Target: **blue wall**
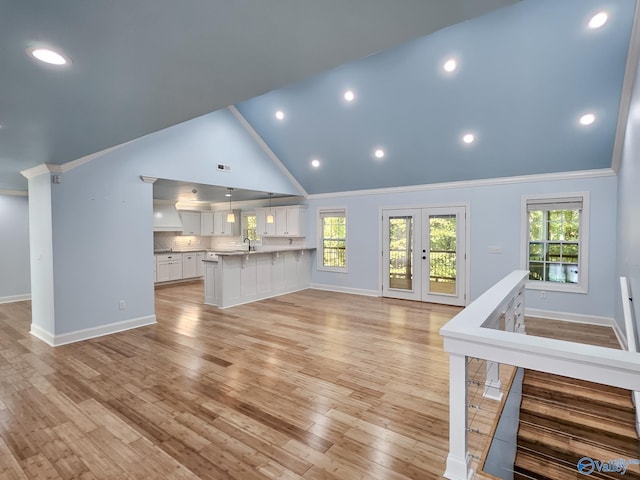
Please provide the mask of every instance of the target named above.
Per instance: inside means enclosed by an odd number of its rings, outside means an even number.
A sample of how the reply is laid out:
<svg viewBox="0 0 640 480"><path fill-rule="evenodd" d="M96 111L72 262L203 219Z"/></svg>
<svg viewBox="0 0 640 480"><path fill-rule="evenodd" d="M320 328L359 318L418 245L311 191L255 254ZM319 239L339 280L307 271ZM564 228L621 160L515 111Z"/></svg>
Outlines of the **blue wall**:
<svg viewBox="0 0 640 480"><path fill-rule="evenodd" d="M28 200L26 196L20 196L0 195L0 245L1 249L0 260L0 302L15 299L24 299L30 295L29 230Z"/></svg>
<svg viewBox="0 0 640 480"><path fill-rule="evenodd" d="M638 305L640 298L640 75L636 75L626 132L624 150L620 169L618 173L618 209L617 226L618 230L617 261L617 276L626 276L630 284L631 292L636 298L634 304L636 323L640 329L640 313ZM617 287L616 291L617 321L624 332L624 320L621 307L621 298Z"/></svg>
<svg viewBox="0 0 640 480"><path fill-rule="evenodd" d="M51 185L53 220L53 242L55 298L55 332L49 332L57 335L128 320L140 319L154 315L153 238L152 185L141 181L140 175L291 194L299 194L294 186L252 139L228 110L222 110L138 139L62 175L62 183ZM222 173L215 170L218 162L232 165L232 173ZM126 310L119 310L119 300L126 301Z"/></svg>
<svg viewBox="0 0 640 480"><path fill-rule="evenodd" d="M315 244L318 208L335 207L346 207L348 212L348 274L313 270L312 283L341 289L374 293L380 290L379 271L381 246L380 235L380 208L385 207L405 207L426 206L447 203L470 203L470 297L472 301L510 272L520 267L521 196L525 194L540 194L589 191L591 203L590 219L589 294L549 292L546 300L540 299L537 291L527 291L527 308L609 317L614 317L614 280L615 266L612 256L615 244L616 176L605 177L455 188L435 189L402 193L391 193L309 199L310 244ZM501 246L503 254L488 254L488 246Z"/></svg>

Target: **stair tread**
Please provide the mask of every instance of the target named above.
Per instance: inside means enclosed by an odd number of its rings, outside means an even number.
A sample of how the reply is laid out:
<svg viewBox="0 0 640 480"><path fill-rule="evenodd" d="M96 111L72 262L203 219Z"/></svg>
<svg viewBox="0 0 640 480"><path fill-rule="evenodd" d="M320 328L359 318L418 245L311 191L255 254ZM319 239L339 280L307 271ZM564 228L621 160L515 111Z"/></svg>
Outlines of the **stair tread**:
<svg viewBox="0 0 640 480"><path fill-rule="evenodd" d="M573 424L603 432L611 433L623 436L632 439L637 439L637 435L635 430L633 417L622 421L616 421L608 418L605 423L601 414L597 413L594 414L576 410L564 408L541 401L535 398L522 395L521 412L525 413L529 413L534 416L547 418L555 421L559 424L565 426Z"/></svg>
<svg viewBox="0 0 640 480"><path fill-rule="evenodd" d="M571 465L576 465L577 461L584 457L590 457L596 459L615 459L626 453L628 458L633 458L633 450L626 452L620 452L608 446L592 442L587 439L583 438L574 437L566 433L545 428L538 425L529 424L521 421L518 432L518 445L529 449L538 451L555 458L557 458ZM633 468L637 471L638 467Z"/></svg>
<svg viewBox="0 0 640 480"><path fill-rule="evenodd" d="M566 385L553 380L539 376L531 377L527 376L526 380L523 384L523 393L534 394L541 397L560 402L569 400L574 403L579 402L613 405L625 410L633 412L634 408L630 391L618 389L612 390L593 388L589 385Z"/></svg>
<svg viewBox="0 0 640 480"><path fill-rule="evenodd" d="M524 374L525 382L526 384L529 380L540 379L550 384L557 384L561 386L575 386L594 391L594 392L603 391L610 395L613 395L625 397L630 397L630 391L622 388L611 386L583 380L527 369Z"/></svg>

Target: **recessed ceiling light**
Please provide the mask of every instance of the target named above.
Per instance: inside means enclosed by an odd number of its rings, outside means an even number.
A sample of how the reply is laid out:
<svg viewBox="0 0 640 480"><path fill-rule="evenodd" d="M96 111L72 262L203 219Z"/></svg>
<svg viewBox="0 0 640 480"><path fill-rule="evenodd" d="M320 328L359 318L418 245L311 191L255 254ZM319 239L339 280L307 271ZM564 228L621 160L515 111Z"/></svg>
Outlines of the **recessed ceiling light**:
<svg viewBox="0 0 640 480"><path fill-rule="evenodd" d="M608 15L606 12L602 11L594 15L590 20L588 24L589 28L594 29L600 28L601 27L606 23L608 19Z"/></svg>
<svg viewBox="0 0 640 480"><path fill-rule="evenodd" d="M451 58L446 61L443 65L443 69L447 72L453 72L457 67L457 63L455 59Z"/></svg>
<svg viewBox="0 0 640 480"><path fill-rule="evenodd" d="M585 126L590 125L594 123L596 118L594 114L592 113L589 113L582 115L579 120L580 124Z"/></svg>
<svg viewBox="0 0 640 480"><path fill-rule="evenodd" d="M283 120L285 116L283 111L279 110L277 112L276 110L275 117L279 120Z"/></svg>
<svg viewBox="0 0 640 480"><path fill-rule="evenodd" d="M311 162L312 167L317 168L320 166L320 161L317 159L313 159Z"/></svg>
<svg viewBox="0 0 640 480"><path fill-rule="evenodd" d="M355 95L353 91L351 90L347 90L344 94L344 99L349 102L353 101L355 97Z"/></svg>
<svg viewBox="0 0 640 480"><path fill-rule="evenodd" d="M375 157L380 159L384 157L385 155L385 153L383 149L382 149L379 148L374 151L374 155Z"/></svg>
<svg viewBox="0 0 640 480"><path fill-rule="evenodd" d="M71 60L66 56L60 53L50 49L46 48L27 48L27 53L35 58L40 61L45 63L60 66L67 65L71 64Z"/></svg>
<svg viewBox="0 0 640 480"><path fill-rule="evenodd" d="M463 135L462 140L464 143L469 144L473 143L475 139L475 138L474 134L470 133L467 133Z"/></svg>

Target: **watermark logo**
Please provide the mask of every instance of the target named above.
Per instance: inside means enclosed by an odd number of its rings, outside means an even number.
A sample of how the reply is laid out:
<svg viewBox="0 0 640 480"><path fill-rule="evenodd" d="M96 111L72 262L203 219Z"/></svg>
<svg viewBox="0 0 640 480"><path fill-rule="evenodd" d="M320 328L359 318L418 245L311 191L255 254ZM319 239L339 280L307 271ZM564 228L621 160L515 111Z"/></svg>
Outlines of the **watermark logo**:
<svg viewBox="0 0 640 480"><path fill-rule="evenodd" d="M595 472L619 473L623 476L627 471L629 465L640 465L640 459L618 459L606 461L593 459L590 457L582 457L577 463L577 469L579 473L586 475L590 475Z"/></svg>

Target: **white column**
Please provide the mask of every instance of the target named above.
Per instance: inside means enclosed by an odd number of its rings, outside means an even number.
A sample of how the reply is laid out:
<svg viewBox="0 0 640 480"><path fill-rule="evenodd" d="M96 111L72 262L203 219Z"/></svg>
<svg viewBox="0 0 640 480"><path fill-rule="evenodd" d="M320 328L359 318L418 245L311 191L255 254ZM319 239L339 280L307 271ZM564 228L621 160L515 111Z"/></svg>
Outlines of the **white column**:
<svg viewBox="0 0 640 480"><path fill-rule="evenodd" d="M449 365L450 370L449 401L449 453L446 462L444 477L450 480L467 480L472 478L473 471L469 469L467 453L467 359L465 355L450 354Z"/></svg>

